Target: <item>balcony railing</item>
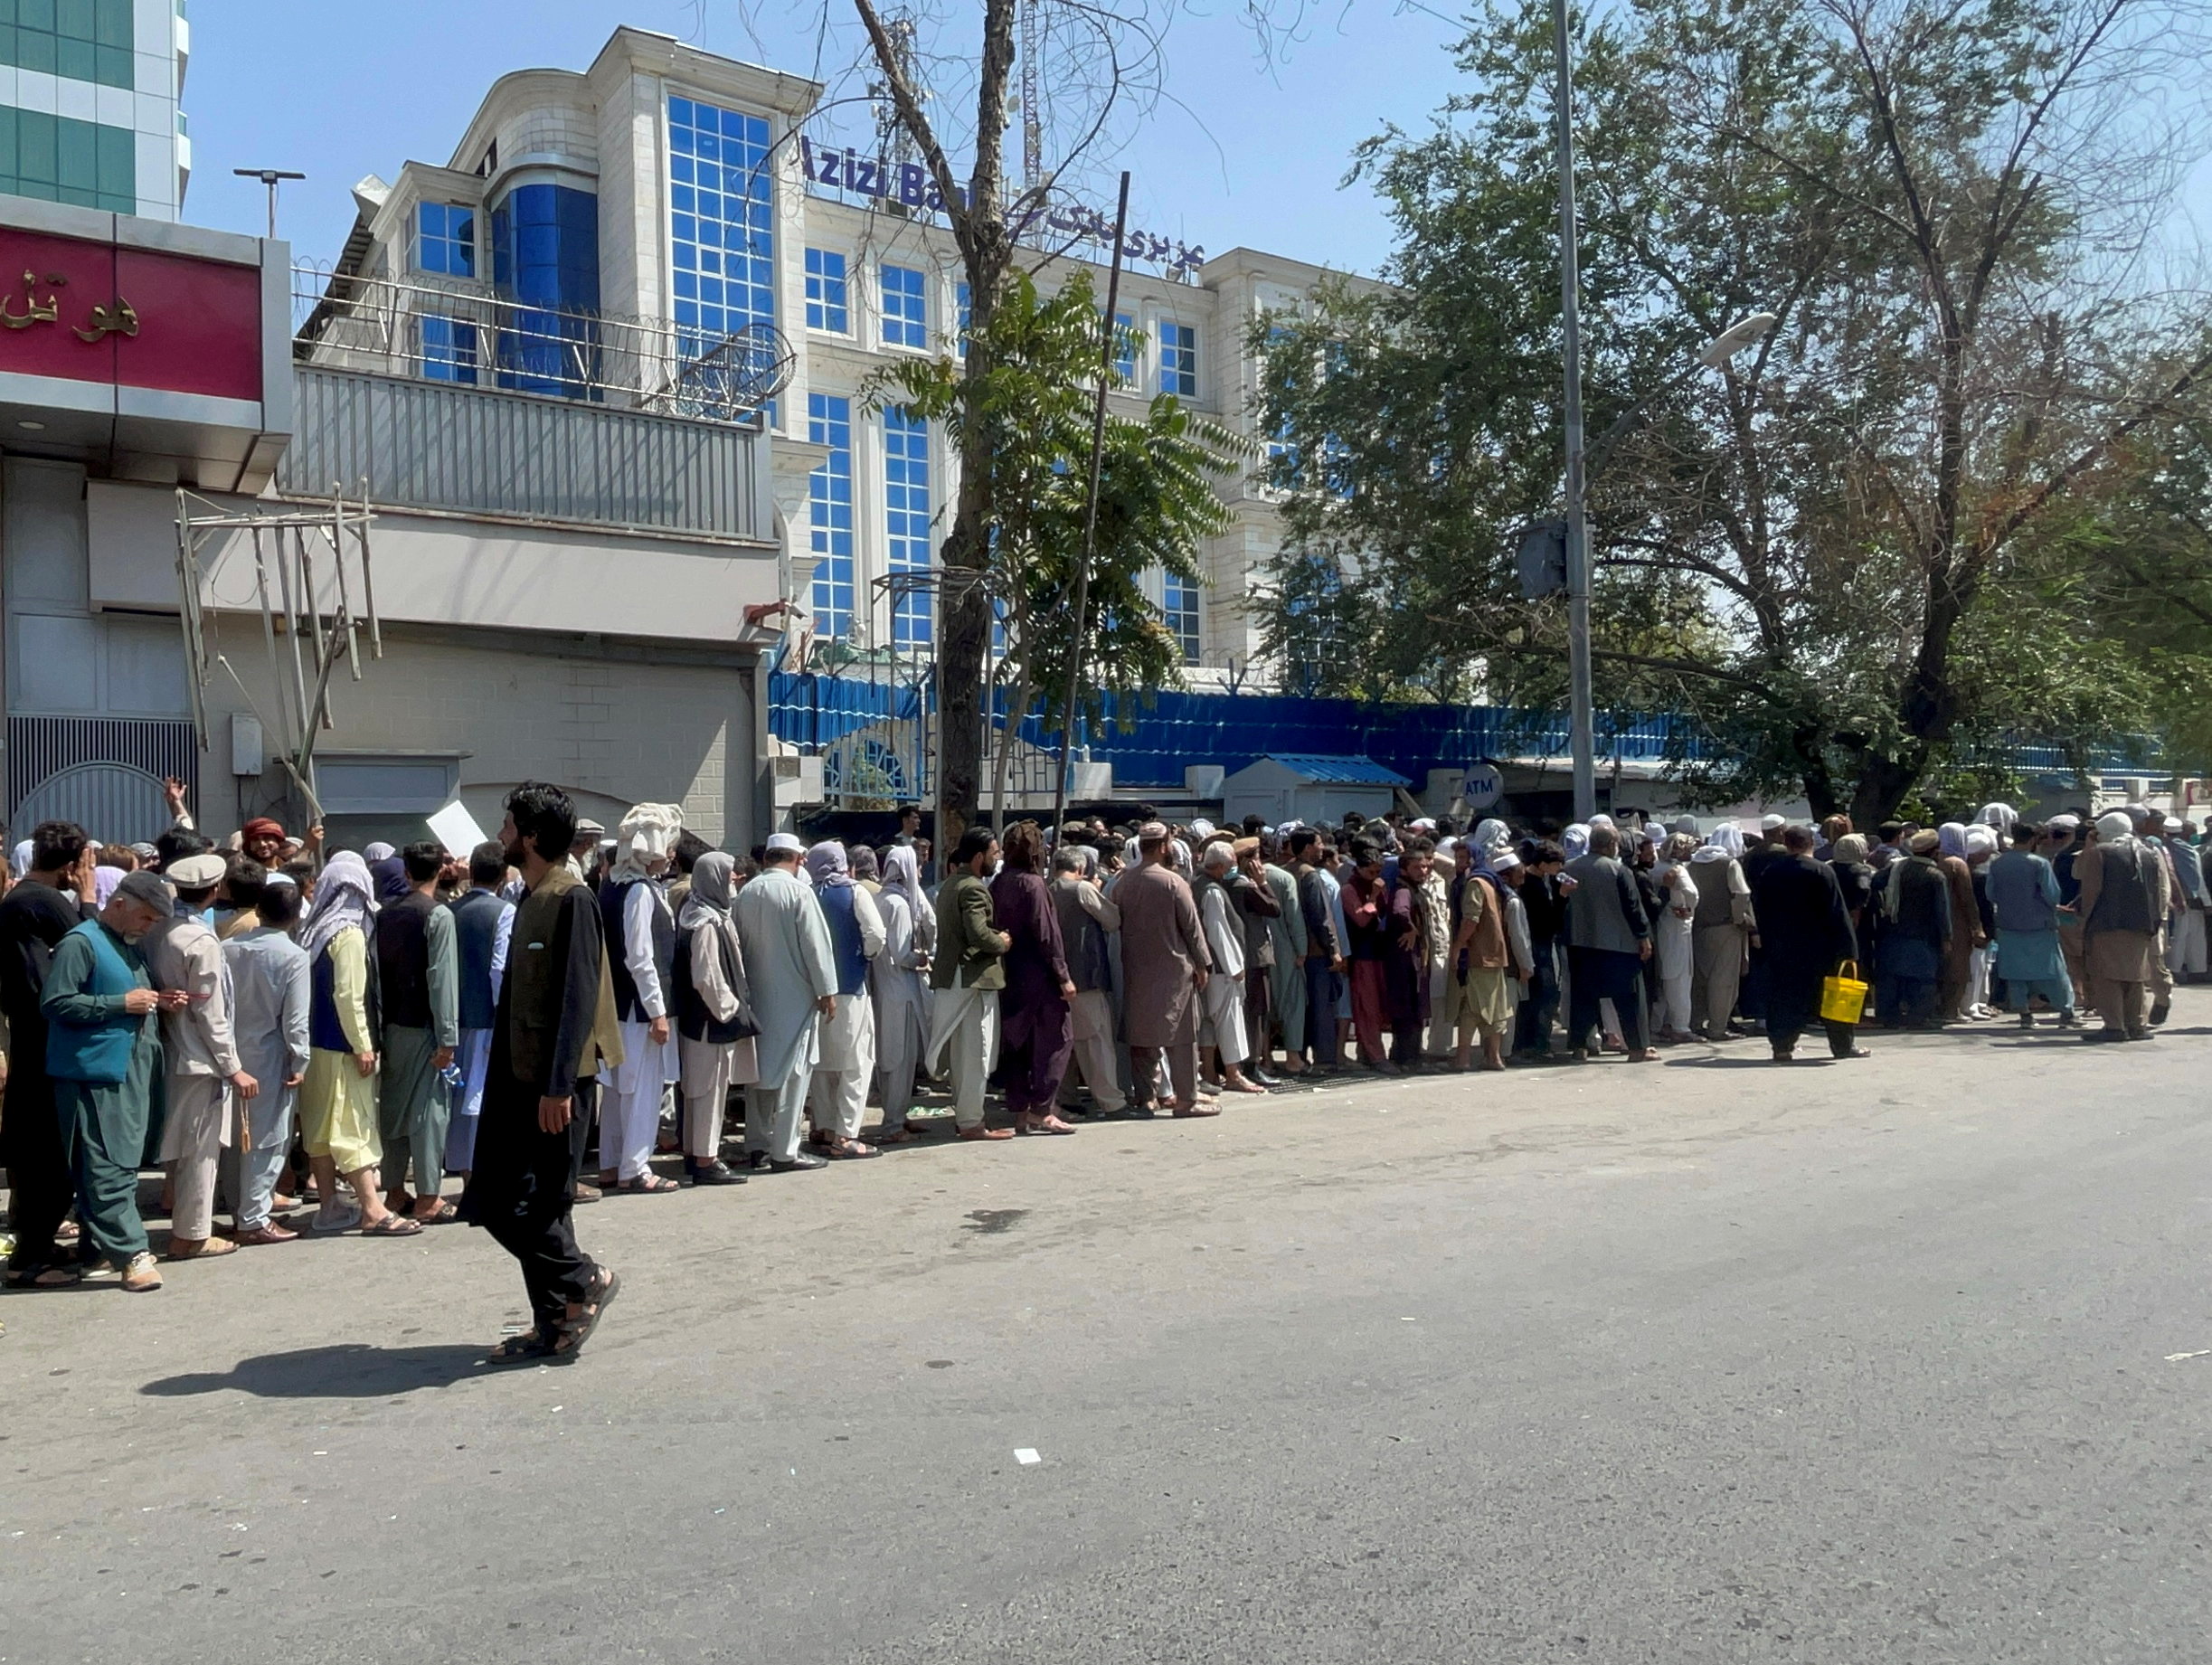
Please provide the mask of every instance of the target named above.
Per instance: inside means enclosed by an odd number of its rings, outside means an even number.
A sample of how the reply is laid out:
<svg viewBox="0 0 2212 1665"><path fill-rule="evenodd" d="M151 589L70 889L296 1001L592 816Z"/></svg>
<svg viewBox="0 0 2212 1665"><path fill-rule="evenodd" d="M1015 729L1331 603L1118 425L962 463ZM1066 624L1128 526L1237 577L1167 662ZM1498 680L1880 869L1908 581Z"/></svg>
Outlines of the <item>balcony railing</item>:
<svg viewBox="0 0 2212 1665"><path fill-rule="evenodd" d="M336 487L382 505L588 525L773 542L765 438L757 428L562 399L523 396L477 386L309 364L297 365L298 430L279 460L277 485L288 495L326 496Z"/></svg>
<svg viewBox="0 0 2212 1665"><path fill-rule="evenodd" d="M705 334L661 320L531 304L461 279L449 283L351 276L301 264L294 269L292 292L295 356L298 363L569 400L713 421L752 423L789 378L794 357L789 344L772 326L756 323L727 335Z"/></svg>

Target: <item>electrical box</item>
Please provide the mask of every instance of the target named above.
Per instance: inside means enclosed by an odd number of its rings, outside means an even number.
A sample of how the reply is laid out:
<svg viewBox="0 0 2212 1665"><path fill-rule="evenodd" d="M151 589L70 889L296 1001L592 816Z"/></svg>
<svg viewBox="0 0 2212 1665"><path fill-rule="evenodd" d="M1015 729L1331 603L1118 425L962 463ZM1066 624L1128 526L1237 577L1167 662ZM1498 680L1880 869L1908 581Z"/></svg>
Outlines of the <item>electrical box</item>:
<svg viewBox="0 0 2212 1665"><path fill-rule="evenodd" d="M262 724L257 717L246 713L234 713L230 716L232 761L231 771L234 776L257 778L263 772L265 762Z"/></svg>

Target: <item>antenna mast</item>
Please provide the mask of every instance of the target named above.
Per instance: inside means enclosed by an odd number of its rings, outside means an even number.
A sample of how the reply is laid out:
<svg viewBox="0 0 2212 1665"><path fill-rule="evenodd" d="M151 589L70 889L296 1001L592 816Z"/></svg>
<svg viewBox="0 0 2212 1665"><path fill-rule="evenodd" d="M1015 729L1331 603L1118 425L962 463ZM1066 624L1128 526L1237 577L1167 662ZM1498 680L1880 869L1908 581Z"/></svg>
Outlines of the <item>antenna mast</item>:
<svg viewBox="0 0 2212 1665"><path fill-rule="evenodd" d="M1044 176L1039 60L1045 24L1041 13L1042 0L1025 0L1019 14L1020 97L1022 112L1025 193L1038 191Z"/></svg>

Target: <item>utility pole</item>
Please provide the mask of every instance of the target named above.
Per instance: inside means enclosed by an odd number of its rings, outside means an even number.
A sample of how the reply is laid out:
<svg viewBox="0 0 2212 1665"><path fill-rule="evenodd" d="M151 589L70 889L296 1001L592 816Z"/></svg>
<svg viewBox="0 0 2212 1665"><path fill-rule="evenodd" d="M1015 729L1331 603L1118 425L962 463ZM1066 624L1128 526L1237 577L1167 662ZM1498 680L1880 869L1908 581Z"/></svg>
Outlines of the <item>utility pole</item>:
<svg viewBox="0 0 2212 1665"><path fill-rule="evenodd" d="M1085 522L1077 572L1073 623L1073 634L1065 704L1063 710L1052 836L1056 840L1065 818L1075 713L1086 653L1090 575L1094 552L1109 392L1117 349L1117 307L1127 229L1131 174L1126 169L1120 174L1114 244L1110 267L1101 341L1101 357L1094 406L1094 428L1089 467Z"/></svg>
<svg viewBox="0 0 2212 1665"><path fill-rule="evenodd" d="M1572 780L1574 818L1584 823L1597 811L1591 633L1591 572L1585 509L1586 484L1579 336L1578 232L1574 190L1571 52L1567 0L1553 0L1556 76L1555 106L1557 157L1560 194L1560 257L1562 290L1566 518L1565 565L1568 590Z"/></svg>
<svg viewBox="0 0 2212 1665"><path fill-rule="evenodd" d="M287 180L300 181L307 177L304 173L285 170L245 168L241 167L232 170L236 176L257 179L266 186L268 198L268 238L273 241L277 236L277 211L279 182Z"/></svg>

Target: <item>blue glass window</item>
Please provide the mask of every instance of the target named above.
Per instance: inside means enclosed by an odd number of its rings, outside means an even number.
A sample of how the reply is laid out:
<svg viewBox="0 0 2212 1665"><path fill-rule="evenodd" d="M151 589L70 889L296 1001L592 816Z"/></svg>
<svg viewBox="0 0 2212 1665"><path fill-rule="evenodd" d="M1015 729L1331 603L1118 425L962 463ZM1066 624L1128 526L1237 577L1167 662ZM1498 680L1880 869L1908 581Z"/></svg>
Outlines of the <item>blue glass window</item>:
<svg viewBox="0 0 2212 1665"><path fill-rule="evenodd" d="M473 324L438 315L424 315L420 318L421 374L425 378L472 384L476 383L477 360L477 328Z"/></svg>
<svg viewBox="0 0 2212 1665"><path fill-rule="evenodd" d="M883 416L888 572L925 572L932 565L929 426L926 418L913 416L901 407L889 407ZM892 625L893 646L898 648L926 648L932 641L931 597L924 591L900 595L894 601Z"/></svg>
<svg viewBox="0 0 2212 1665"><path fill-rule="evenodd" d="M1197 359L1197 333L1195 326L1168 322L1162 324L1160 331L1160 391L1186 398L1196 398L1198 391Z"/></svg>
<svg viewBox="0 0 2212 1665"><path fill-rule="evenodd" d="M424 202L418 205L416 270L472 279L476 275L474 209L467 205Z"/></svg>
<svg viewBox="0 0 2212 1665"><path fill-rule="evenodd" d="M765 118L672 95L668 100L674 318L690 357L753 324L775 321L773 207L770 126Z"/></svg>
<svg viewBox="0 0 2212 1665"><path fill-rule="evenodd" d="M809 248L805 251L806 322L808 328L842 335L849 334L846 256L839 252Z"/></svg>
<svg viewBox="0 0 2212 1665"><path fill-rule="evenodd" d="M1196 663L1201 652L1199 607L1196 583L1170 572L1163 574L1162 593L1162 621L1177 640L1185 663Z"/></svg>
<svg viewBox="0 0 2212 1665"><path fill-rule="evenodd" d="M1114 320L1115 336L1114 373L1123 385L1134 391L1138 388L1138 338L1133 317L1126 313L1116 313Z"/></svg>
<svg viewBox="0 0 2212 1665"><path fill-rule="evenodd" d="M503 298L533 304L506 312L496 341L498 386L520 391L580 397L600 378L595 320L599 301L597 197L591 193L548 184L529 184L514 188L492 210L493 282Z"/></svg>
<svg viewBox="0 0 2212 1665"><path fill-rule="evenodd" d="M811 392L808 396L809 441L828 447L828 458L809 478L810 549L816 557L811 603L817 636L826 639L844 638L851 632L855 605L854 487L850 399Z"/></svg>
<svg viewBox="0 0 2212 1665"><path fill-rule="evenodd" d="M927 347L927 313L923 274L918 270L885 265L881 268L882 320L882 341L886 345L922 348Z"/></svg>

